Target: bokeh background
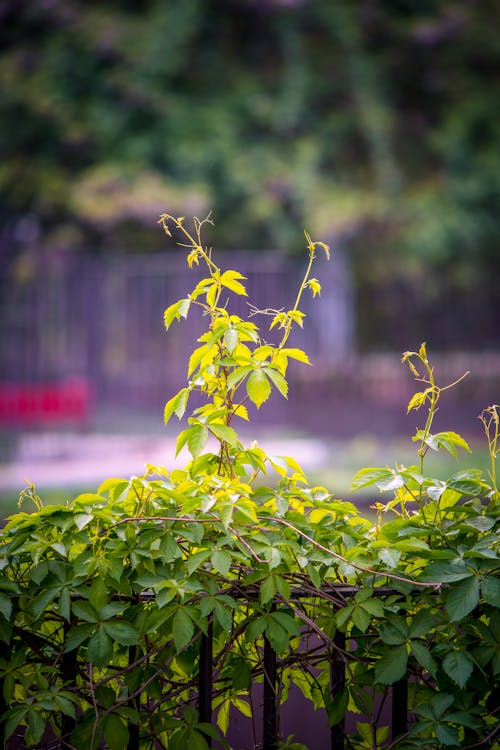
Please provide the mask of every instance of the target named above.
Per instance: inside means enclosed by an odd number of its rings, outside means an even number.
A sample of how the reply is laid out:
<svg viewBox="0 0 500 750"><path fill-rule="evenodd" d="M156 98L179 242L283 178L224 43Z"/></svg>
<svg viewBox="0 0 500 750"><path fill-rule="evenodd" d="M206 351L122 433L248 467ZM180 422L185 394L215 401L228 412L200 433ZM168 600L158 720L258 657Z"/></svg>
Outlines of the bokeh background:
<svg viewBox="0 0 500 750"><path fill-rule="evenodd" d="M500 5L492 0L141 0L4 0L0 5L0 221L0 515L11 510L25 479L34 482L54 500L94 485L101 476L139 472L145 461L169 463L174 436L161 425L163 404L182 383L187 359L196 339L196 324L186 324L166 335L162 328L162 310L192 286L182 254L162 234L156 221L164 211L189 217L213 212L214 226L206 240L221 250L220 264L244 271L257 304L276 307L287 304L305 261L303 229L332 246L333 261L321 263L316 273L323 285L322 299L307 302L306 330L294 342L308 350L315 366L293 368L290 401L275 397L256 419L253 433L281 453L292 452L317 478L344 492L351 472L363 464L406 459L420 414L404 416L413 381L399 363L401 353L426 341L443 385L470 369L471 375L447 396L439 417L445 427L460 430L476 445L480 439L479 410L500 399Z"/></svg>

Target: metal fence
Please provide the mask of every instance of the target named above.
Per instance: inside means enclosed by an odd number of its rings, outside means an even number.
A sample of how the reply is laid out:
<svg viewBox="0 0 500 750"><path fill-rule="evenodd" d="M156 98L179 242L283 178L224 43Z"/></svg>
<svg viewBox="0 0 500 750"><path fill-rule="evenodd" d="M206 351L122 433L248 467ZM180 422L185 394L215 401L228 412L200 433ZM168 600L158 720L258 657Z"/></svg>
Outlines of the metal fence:
<svg viewBox="0 0 500 750"><path fill-rule="evenodd" d="M34 255L28 270L16 275L16 267L4 280L0 305L0 382L39 382L58 381L77 376L86 378L92 385L96 399L101 403L151 406L163 400L166 393L184 380L188 358L200 333L202 322L194 316L172 327L166 336L162 322L163 309L188 293L196 281L196 271L189 271L183 257L168 253L161 255L139 256L118 255L98 258L86 256L66 257ZM304 344L313 357L332 362L346 356L353 347L353 303L348 279L341 261L331 265L323 262L320 273L325 290L321 301L304 299L308 321L307 330L295 337L296 345ZM279 254L243 254L223 253L218 257L222 268L236 267L248 277L249 298L256 307L288 308L292 306L304 267L302 263ZM248 315L247 303L238 298L231 300L231 307L237 314Z"/></svg>
<svg viewBox="0 0 500 750"><path fill-rule="evenodd" d="M172 251L154 255L74 255L35 252L0 273L0 422L19 428L31 424L88 424L93 413L115 414L118 409L161 415L164 403L185 381L187 361L204 321L194 316L173 325L166 336L162 322L163 309L193 288L197 271L189 271L182 254ZM462 386L460 414L469 423L483 406L497 401L500 382L500 298L484 283L475 294L462 295L444 279L435 301L440 313L432 319L432 292L419 287L380 285L368 289L360 321L346 255L338 248L331 263L320 257L316 273L324 287L320 300L305 295L305 330L294 331L292 345L306 349L314 367L293 363L290 369L290 405L274 396L258 416L270 423L290 423L313 430L344 435L348 433L408 431L399 419L412 385L398 360L402 349L415 348L426 339L437 363L443 383L472 369L472 377ZM305 264L278 253L224 253L218 255L222 268L237 268L247 276L249 297L257 307L290 308ZM357 356L356 337L364 340L370 338L392 355L370 352ZM237 314L248 315L245 299L232 298L230 305ZM474 355L452 353L449 348L475 350ZM482 341L488 343L489 351L479 351ZM264 331L268 320L259 320Z"/></svg>

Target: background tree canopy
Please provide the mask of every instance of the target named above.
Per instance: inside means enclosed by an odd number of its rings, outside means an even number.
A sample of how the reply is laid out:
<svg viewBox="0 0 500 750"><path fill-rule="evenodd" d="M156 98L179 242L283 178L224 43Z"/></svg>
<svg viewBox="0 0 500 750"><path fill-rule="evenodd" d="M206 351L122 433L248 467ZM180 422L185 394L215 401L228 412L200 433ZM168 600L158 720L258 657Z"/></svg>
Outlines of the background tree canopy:
<svg viewBox="0 0 500 750"><path fill-rule="evenodd" d="M217 224L217 245L235 248L300 250L304 225L319 239L349 239L357 284L397 274L418 274L422 264L460 276L469 285L481 269L500 276L499 232L500 164L500 5L492 0L363 0L143 0L3 0L0 67L3 83L0 130L1 154L0 185L4 256L27 240L39 237L52 246L139 249L159 245L155 221L162 210L202 215L213 209Z"/></svg>

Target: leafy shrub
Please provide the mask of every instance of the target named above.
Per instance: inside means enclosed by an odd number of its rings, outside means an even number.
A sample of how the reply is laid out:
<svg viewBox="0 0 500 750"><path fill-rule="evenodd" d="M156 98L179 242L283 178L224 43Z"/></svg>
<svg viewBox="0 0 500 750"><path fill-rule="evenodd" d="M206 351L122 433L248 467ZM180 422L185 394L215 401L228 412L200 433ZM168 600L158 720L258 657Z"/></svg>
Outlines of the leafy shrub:
<svg viewBox="0 0 500 750"><path fill-rule="evenodd" d="M293 683L316 708L325 708L331 726L340 722L346 710L359 714L356 735L349 738L350 748L392 748L491 747L498 736L498 675L500 671L499 495L494 462L499 449L499 409L494 405L481 414L492 456L489 478L474 470L454 472L446 482L425 475L425 456L430 450L469 451L466 441L454 432L432 433L433 419L444 388L437 385L424 345L402 357L421 386L407 409L428 408L425 424L416 434L418 465L363 469L353 478L353 490L373 485L387 500L376 503L378 523L367 521L351 503L333 497L325 488L310 486L295 458L268 455L255 443L246 448L237 436L236 421L249 419L249 408L260 408L274 388L286 398L288 362L309 363L306 353L287 344L294 325L302 326L301 297L306 293L320 294L321 286L311 273L316 253L329 249L306 235L310 260L291 310L251 310L248 320L227 312L227 295L246 296L243 276L234 270L221 271L202 242L203 221L188 230L183 220L164 214L161 226L188 249L188 266L203 264L207 272L189 295L165 309L165 328L198 309L208 322L188 363L188 383L165 405L165 420L184 417L194 393L197 402L177 440L177 452L186 446L192 458L182 471L149 465L143 477L106 479L95 494L82 494L66 506L44 506L32 487L29 492L38 510L13 516L1 533L0 636L3 646L0 664L6 737L22 732L27 746L38 746L48 734L72 748L207 748L210 741L225 748L230 709L253 715L252 685L263 681L263 643L265 638L279 656L279 702L284 703ZM390 685L409 677L409 732L393 740L378 719ZM200 720L197 710L200 643L209 632L213 635L213 725ZM331 696L329 662L333 654L345 664L346 684ZM259 312L270 317L270 344L254 321ZM279 747L298 747L291 737Z"/></svg>

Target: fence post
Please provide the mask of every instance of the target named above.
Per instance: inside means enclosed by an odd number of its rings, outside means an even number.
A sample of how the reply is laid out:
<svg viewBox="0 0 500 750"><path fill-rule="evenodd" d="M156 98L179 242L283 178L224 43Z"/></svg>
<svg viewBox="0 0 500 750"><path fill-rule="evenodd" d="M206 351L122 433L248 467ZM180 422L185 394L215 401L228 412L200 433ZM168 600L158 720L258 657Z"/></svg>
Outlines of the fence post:
<svg viewBox="0 0 500 750"><path fill-rule="evenodd" d="M344 651L346 643L345 634L337 630L334 637L334 649L331 654L330 663L330 691L332 699L341 691L345 688L345 664L343 659L338 656L336 649ZM344 738L345 716L336 724L331 726L330 732L331 734L331 750L344 750Z"/></svg>
<svg viewBox="0 0 500 750"><path fill-rule="evenodd" d="M407 677L396 682L392 687L392 740L406 733L408 723L407 719L408 709L408 684Z"/></svg>
<svg viewBox="0 0 500 750"><path fill-rule="evenodd" d="M277 735L276 689L277 675L277 660L276 653L267 638L264 636L264 677L263 700L263 750L274 750L276 745Z"/></svg>
<svg viewBox="0 0 500 750"><path fill-rule="evenodd" d="M198 706L199 722L211 723L212 719L212 701L213 679L212 669L213 629L213 624L211 620L208 624L206 635L202 633L200 642L199 659L198 692ZM211 740L209 736L204 736L209 748L211 745Z"/></svg>
<svg viewBox="0 0 500 750"><path fill-rule="evenodd" d="M78 667L77 656L77 648L68 652L64 652L61 661L61 674L63 681L71 686L76 686L76 680ZM70 737L76 726L76 719L63 714L61 732L63 740ZM73 623L64 620L64 642L66 642L66 637Z"/></svg>
<svg viewBox="0 0 500 750"><path fill-rule="evenodd" d="M0 707L1 715L7 711L8 707L3 697L3 679L0 682L0 689L1 693L0 698ZM5 747L5 719L0 722L0 747L3 748Z"/></svg>
<svg viewBox="0 0 500 750"><path fill-rule="evenodd" d="M137 723L128 722L129 738L127 746L127 750L139 750L140 738L140 723L138 706L138 702L133 698L128 701L128 707L138 712ZM131 666L135 661L137 657L137 649L135 645L129 646L128 655L129 666Z"/></svg>

